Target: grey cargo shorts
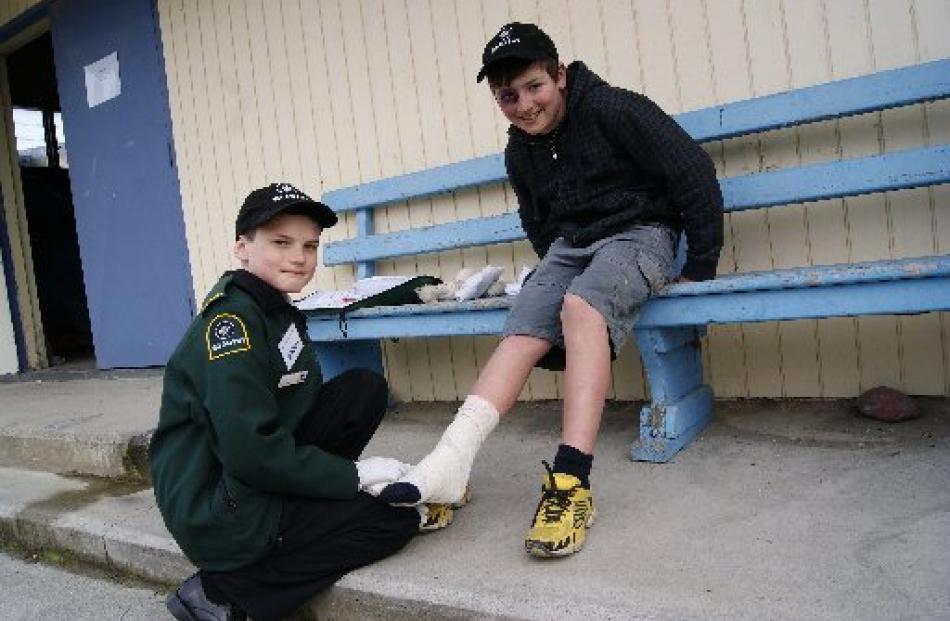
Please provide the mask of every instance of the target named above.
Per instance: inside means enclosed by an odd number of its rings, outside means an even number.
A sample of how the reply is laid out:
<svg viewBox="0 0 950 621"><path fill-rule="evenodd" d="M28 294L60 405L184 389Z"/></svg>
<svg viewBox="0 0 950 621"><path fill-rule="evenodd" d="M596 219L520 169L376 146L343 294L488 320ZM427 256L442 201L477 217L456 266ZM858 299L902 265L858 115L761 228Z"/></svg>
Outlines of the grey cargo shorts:
<svg viewBox="0 0 950 621"><path fill-rule="evenodd" d="M551 342L555 349L538 364L546 368L563 369L564 339L560 317L561 306L565 295L570 292L584 299L605 318L611 345L612 356L615 357L632 332L638 309L649 297L658 293L672 278L676 241L675 233L668 227L660 225L641 225L598 241L586 247L573 248L564 238L556 238L547 253L514 300L503 330L504 336L519 335L531 336Z"/></svg>

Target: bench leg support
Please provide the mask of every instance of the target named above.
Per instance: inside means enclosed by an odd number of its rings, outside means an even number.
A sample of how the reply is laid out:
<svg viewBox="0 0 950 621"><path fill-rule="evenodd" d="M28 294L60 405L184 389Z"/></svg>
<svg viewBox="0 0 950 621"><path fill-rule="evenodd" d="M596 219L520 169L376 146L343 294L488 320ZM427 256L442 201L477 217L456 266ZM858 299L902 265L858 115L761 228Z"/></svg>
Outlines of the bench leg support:
<svg viewBox="0 0 950 621"><path fill-rule="evenodd" d="M381 346L379 340L356 340L347 341L319 342L315 344L317 358L320 365L324 381L331 379L339 374L352 368L368 368L384 375Z"/></svg>
<svg viewBox="0 0 950 621"><path fill-rule="evenodd" d="M631 449L631 458L638 461L667 462L702 430L713 416L713 396L711 388L703 383L700 341L700 331L694 327L635 330L637 341L648 377L652 403L642 408L640 415L640 436Z"/></svg>

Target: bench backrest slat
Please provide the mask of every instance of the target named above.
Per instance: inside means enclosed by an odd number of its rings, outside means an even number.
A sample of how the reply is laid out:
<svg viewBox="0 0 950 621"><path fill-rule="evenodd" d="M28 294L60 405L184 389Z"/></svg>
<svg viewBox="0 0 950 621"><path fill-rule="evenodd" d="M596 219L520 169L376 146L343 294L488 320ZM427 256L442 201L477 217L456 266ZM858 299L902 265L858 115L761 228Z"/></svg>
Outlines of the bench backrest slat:
<svg viewBox="0 0 950 621"><path fill-rule="evenodd" d="M801 167L720 179L726 211L735 211L843 197L950 182L950 144L935 147L854 159L813 164ZM324 264L334 265L437 252L458 248L516 241L525 238L517 213L472 219L390 233L353 238L329 244L324 251Z"/></svg>
<svg viewBox="0 0 950 621"><path fill-rule="evenodd" d="M355 210L370 207L376 207L407 200L415 200L450 193L461 189L505 181L507 177L502 154L494 154L405 174L325 193L322 200L338 212Z"/></svg>
<svg viewBox="0 0 950 621"><path fill-rule="evenodd" d="M354 238L332 243L325 248L323 260L326 265L332 265L430 253L482 245L519 241L526 237L516 212L503 215L477 218L360 238Z"/></svg>
<svg viewBox="0 0 950 621"><path fill-rule="evenodd" d="M898 107L950 97L950 58L908 67L882 71L867 75L711 107L684 113L675 117L677 121L698 142L719 140L776 129Z"/></svg>
<svg viewBox="0 0 950 621"><path fill-rule="evenodd" d="M699 142L708 142L773 129L798 125L950 97L950 58L909 67L890 70L791 91L706 108L677 115L675 119ZM346 211L435 196L462 189L502 182L507 179L502 154L494 154L327 192L323 200L337 211Z"/></svg>
<svg viewBox="0 0 950 621"><path fill-rule="evenodd" d="M727 212L814 201L910 188L950 182L950 144L934 147L811 165L729 178L720 179Z"/></svg>

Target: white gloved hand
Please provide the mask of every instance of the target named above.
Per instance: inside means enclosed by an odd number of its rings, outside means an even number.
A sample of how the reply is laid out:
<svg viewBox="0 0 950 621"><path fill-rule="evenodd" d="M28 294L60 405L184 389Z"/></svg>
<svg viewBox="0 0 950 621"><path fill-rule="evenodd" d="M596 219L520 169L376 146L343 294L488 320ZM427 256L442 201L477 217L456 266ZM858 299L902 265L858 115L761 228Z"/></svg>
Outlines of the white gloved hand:
<svg viewBox="0 0 950 621"><path fill-rule="evenodd" d="M389 484L403 477L409 471L410 466L394 458L382 457L369 457L355 462L359 481L359 490L364 491L376 491L376 495L381 488L378 484Z"/></svg>
<svg viewBox="0 0 950 621"><path fill-rule="evenodd" d="M387 481L368 485L360 490L369 494L374 497L378 497L382 490L391 485L391 482Z"/></svg>

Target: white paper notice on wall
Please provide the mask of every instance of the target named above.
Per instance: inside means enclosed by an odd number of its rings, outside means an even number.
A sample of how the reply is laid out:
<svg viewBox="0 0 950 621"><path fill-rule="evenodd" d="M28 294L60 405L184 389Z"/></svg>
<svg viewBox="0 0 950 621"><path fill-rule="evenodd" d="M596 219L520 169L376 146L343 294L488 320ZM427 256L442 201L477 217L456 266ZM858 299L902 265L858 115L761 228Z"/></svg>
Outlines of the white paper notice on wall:
<svg viewBox="0 0 950 621"><path fill-rule="evenodd" d="M85 73L85 82L88 106L92 108L118 96L121 92L121 84L117 51L112 53L84 67Z"/></svg>

